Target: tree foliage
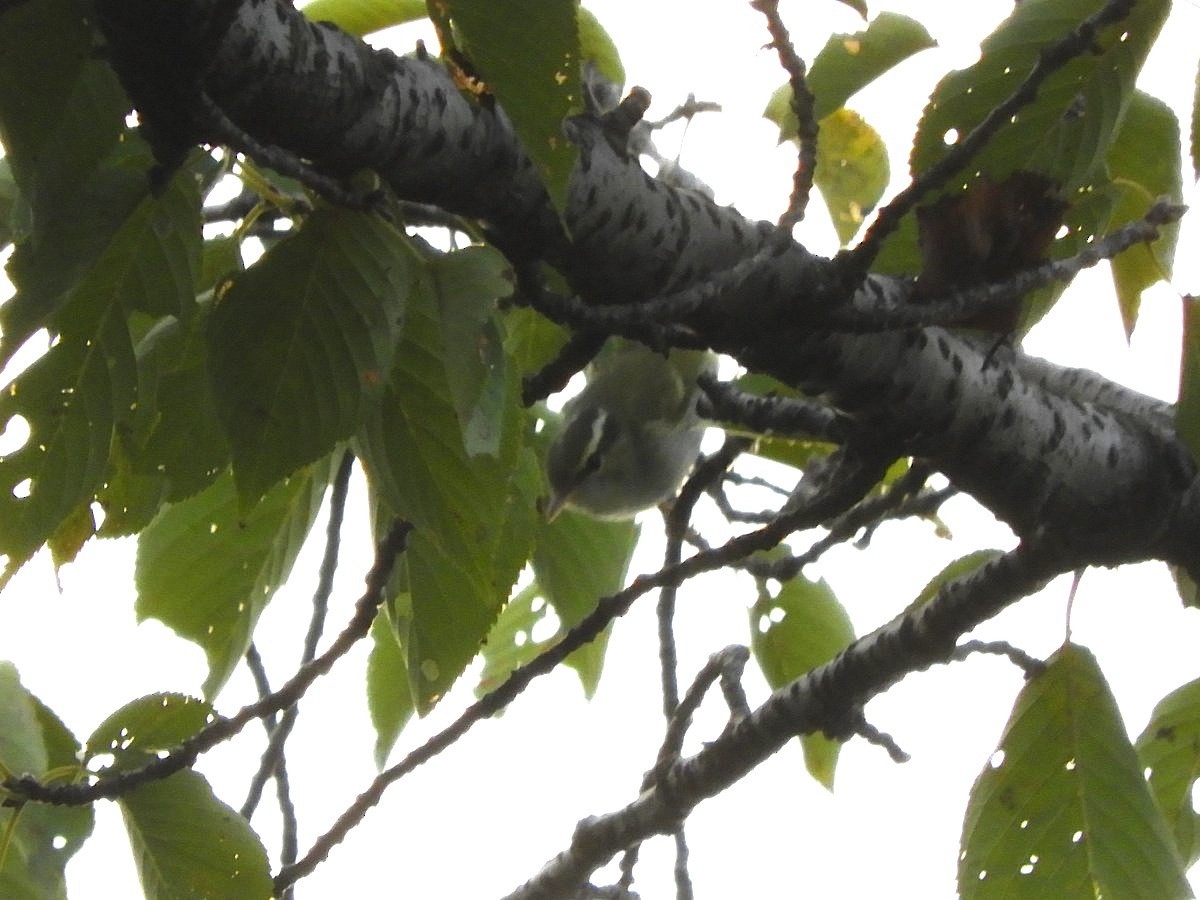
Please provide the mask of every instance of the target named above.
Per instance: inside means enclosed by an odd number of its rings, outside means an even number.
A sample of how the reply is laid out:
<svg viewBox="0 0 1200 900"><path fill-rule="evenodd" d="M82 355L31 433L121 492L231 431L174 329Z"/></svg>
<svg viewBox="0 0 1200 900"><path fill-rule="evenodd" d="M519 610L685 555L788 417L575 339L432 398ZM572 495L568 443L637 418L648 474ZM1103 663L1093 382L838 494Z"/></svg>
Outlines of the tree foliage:
<svg viewBox="0 0 1200 900"><path fill-rule="evenodd" d="M639 158L656 155L643 90L622 95L619 47L574 0L430 0L429 4L319 0L299 11L282 0L13 0L0 4L0 232L15 293L0 306L0 362L44 345L0 395L0 424L14 442L0 457L0 555L4 584L44 546L64 566L95 537L137 535L137 616L162 622L206 654L203 699L157 691L115 712L82 740L0 663L0 895L65 897L64 865L90 833L95 799L118 800L147 897L287 894L396 782L564 662L592 693L601 677L608 627L640 596L658 589L666 730L639 796L617 812L583 821L566 849L512 897L581 897L598 867L656 833L682 835L688 813L800 735L812 777L832 786L840 744L858 735L902 755L864 716L863 705L912 672L983 649L1007 655L1028 677L998 750L972 791L963 832L959 890L966 897L1183 897L1196 851L1191 793L1199 766L1195 683L1167 696L1137 744L1129 739L1096 659L1069 641L1047 662L961 640L975 626L1065 571L1148 560L1170 563L1191 606L1200 574L1199 337L1189 302L1179 403L1173 408L1099 377L1026 356L1018 340L1082 268L1110 259L1114 294L1131 334L1143 291L1171 275L1187 154L1198 172L1195 110L1189 145L1171 108L1135 85L1169 10L1167 0L1025 0L984 42L977 62L940 80L913 136L908 185L876 212L892 174L882 138L849 104L856 93L933 43L922 24L891 12L830 40L808 68L799 62L770 0L756 0L788 78L764 112L800 150L790 222L817 187L846 249L832 260L809 252L786 227L747 220L676 165L649 176ZM549 523L538 514L543 458L558 418L544 403L614 335L662 349L708 347L746 367L736 383L704 382L706 412L727 434L722 449L701 460L664 517L667 555L658 572L626 582L639 527L567 513ZM261 778L287 779L282 753L303 692L361 639L372 644L366 683L381 776L310 849L288 845L275 866L247 821L192 766L256 718L274 730ZM974 552L945 569L889 623L858 639L830 586L801 573L827 549L901 516L930 520L953 492L969 494L1017 534L1015 550ZM221 689L239 664L255 667L257 622L327 506L333 520L302 668L253 706L219 714ZM747 630L680 691L670 613L679 584L728 567L758 579ZM316 655L348 478L366 475L378 552L354 618L326 652ZM433 739L386 766L413 713L425 716L480 657L479 699ZM428 15L442 43L404 57L370 48L359 35ZM729 708L729 725L690 757L681 752L697 704L717 684ZM762 496L741 472L757 458L784 465L790 480L763 512L743 514L733 504ZM973 278L939 279L935 216L961 231ZM692 513L708 494L732 537L710 545ZM739 680L750 657L775 691L752 709ZM1017 334L978 331L998 308L1010 310ZM1054 195L1038 212L1015 186L1034 183Z"/></svg>

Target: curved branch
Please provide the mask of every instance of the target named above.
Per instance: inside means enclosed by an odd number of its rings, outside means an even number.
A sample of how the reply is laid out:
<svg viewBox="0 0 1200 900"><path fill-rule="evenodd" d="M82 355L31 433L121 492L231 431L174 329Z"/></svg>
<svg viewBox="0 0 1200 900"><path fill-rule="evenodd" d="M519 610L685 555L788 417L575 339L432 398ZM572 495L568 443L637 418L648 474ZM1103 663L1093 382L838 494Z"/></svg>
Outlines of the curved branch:
<svg viewBox="0 0 1200 900"><path fill-rule="evenodd" d="M870 699L909 674L950 659L958 637L1016 600L1036 590L1071 566L1063 566L1060 549L1047 542L1030 542L947 585L927 604L905 614L853 644L835 659L773 693L768 700L749 715L738 720L697 754L670 767L654 785L621 810L579 821L569 847L548 862L535 877L510 894L504 900L547 900L568 895L593 872L626 846L672 830L698 803L723 791L776 752L795 735L837 729Z"/></svg>

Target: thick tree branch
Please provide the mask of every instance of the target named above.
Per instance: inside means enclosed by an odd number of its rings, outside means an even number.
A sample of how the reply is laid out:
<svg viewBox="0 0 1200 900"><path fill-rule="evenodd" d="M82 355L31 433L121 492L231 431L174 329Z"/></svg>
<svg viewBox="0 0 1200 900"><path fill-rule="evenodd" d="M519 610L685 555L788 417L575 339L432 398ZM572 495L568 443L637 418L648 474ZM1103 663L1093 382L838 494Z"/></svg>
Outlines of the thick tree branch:
<svg viewBox="0 0 1200 900"><path fill-rule="evenodd" d="M1106 404L1111 392L1093 390L1084 401L1041 371L1031 381L1020 354L991 359L973 338L935 325L857 334L825 327L839 310L904 306L911 291L910 280L871 276L860 285L844 282L845 268L809 253L770 223L752 222L697 192L661 184L606 138L601 120L582 116L566 124L580 154L564 213L570 241L501 110L463 98L442 66L422 55L404 58L378 51L329 27L311 24L282 0L193 0L180 4L166 25L154 2L99 1L115 65L147 122L159 133L176 128L176 139L202 139L203 115L179 123L178 105L200 89L239 128L263 143L284 147L333 177L374 167L402 199L429 204L486 222L493 241L515 260L542 259L561 269L587 304L620 304L624 314L655 298L687 296L690 309L670 331L639 326L643 337L709 346L811 393L824 394L872 443L925 458L1024 536L1043 525L1097 564L1163 557L1200 576L1200 489L1193 488L1197 470L1185 449L1160 425ZM148 67L176 81L152 91L135 75ZM1074 48L1099 24L1098 19L1066 41Z"/></svg>
<svg viewBox="0 0 1200 900"><path fill-rule="evenodd" d="M443 67L423 54L404 58L374 50L330 27L309 23L284 0L181 0L164 13L158 0L95 0L115 66L141 114L161 165L170 166L191 143L223 139L242 142L236 149L281 148L322 176L343 181L362 168L375 169L399 198L479 221L520 272L541 261L564 273L575 297L534 297L537 309L592 332L575 344L579 359L605 333L620 333L653 343L711 347L822 400L803 411L806 422L852 448L871 448L870 461L843 451L822 475L803 485L791 511L762 529L643 577L610 598L568 636L375 781L299 862L280 871L275 888L283 890L318 864L392 784L507 703L646 592L728 564L783 539L798 524L824 524L857 502L876 479L879 459L912 455L972 495L1019 533L1019 549L944 587L935 599L855 643L839 657L776 693L692 758L675 761L626 809L580 823L570 847L512 897L582 897L588 875L616 853L654 834L675 831L694 805L728 787L796 734L863 729L862 706L908 673L951 658L960 635L1057 574L1083 566L1162 557L1200 578L1200 480L1190 454L1177 439L1167 410L1101 378L991 347L992 341L919 320L908 325L912 279L869 275L811 253L783 230L716 205L704 193L654 179L607 132L603 116L581 116L564 125L579 154L561 221L501 109L462 96ZM1097 27L1125 13L1129 0L1120 0L1061 41L1063 57L1047 54L1011 103L1026 103L1066 55L1085 51ZM999 110L950 157L961 162L1015 106ZM947 176L940 171L911 187L893 216ZM984 298L953 298L960 305L989 301L1020 286L982 289ZM872 240L857 258L861 264L875 252Z"/></svg>

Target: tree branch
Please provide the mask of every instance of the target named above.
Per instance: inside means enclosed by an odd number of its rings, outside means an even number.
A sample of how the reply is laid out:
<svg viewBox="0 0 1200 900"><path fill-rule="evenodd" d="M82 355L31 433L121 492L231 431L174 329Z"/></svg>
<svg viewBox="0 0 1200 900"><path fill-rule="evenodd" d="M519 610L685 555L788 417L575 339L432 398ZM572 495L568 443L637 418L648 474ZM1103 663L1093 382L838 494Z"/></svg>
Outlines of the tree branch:
<svg viewBox="0 0 1200 900"><path fill-rule="evenodd" d="M783 746L792 736L834 728L870 700L906 675L951 658L957 637L1070 568L1062 565L1061 550L1046 543L1028 543L943 587L928 604L906 613L850 646L833 660L780 689L751 714L736 721L696 755L673 765L654 785L626 807L615 812L582 820L577 826L569 848L550 860L535 877L507 896L504 900L547 900L568 895L594 871L623 848L657 834L668 833L695 805L729 787Z"/></svg>
<svg viewBox="0 0 1200 900"><path fill-rule="evenodd" d="M140 768L93 780L89 783L56 785L44 784L29 776L7 779L2 785L15 801L34 801L60 805L84 805L99 799L114 799L145 783L164 779L177 772L192 766L200 755L240 732L249 722L274 714L295 705L315 680L329 671L335 662L347 653L355 643L367 634L379 605L396 559L405 548L412 525L398 521L393 524L378 546L373 566L367 576L367 589L357 603L354 614L348 624L322 655L300 669L276 692L242 708L233 717L217 719L168 754Z"/></svg>

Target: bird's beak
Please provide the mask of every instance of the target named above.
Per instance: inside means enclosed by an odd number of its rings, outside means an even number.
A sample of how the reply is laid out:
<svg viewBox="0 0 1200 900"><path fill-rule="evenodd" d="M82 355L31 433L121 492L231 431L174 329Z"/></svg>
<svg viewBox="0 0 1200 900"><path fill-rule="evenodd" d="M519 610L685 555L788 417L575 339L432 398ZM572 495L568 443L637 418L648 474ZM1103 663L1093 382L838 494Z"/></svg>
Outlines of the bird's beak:
<svg viewBox="0 0 1200 900"><path fill-rule="evenodd" d="M544 519L547 523L553 522L566 505L568 499L568 495L561 495L553 491L548 495L540 498L538 505L541 513Z"/></svg>

